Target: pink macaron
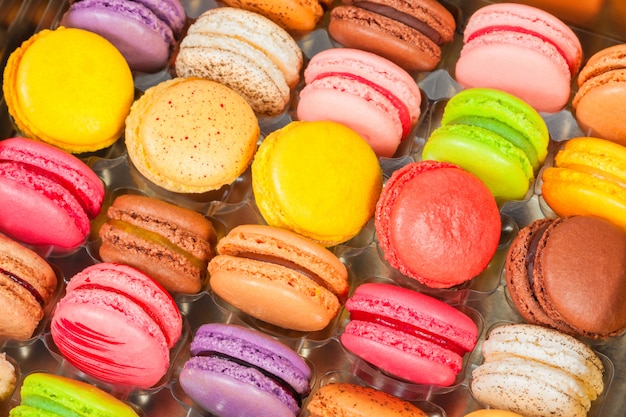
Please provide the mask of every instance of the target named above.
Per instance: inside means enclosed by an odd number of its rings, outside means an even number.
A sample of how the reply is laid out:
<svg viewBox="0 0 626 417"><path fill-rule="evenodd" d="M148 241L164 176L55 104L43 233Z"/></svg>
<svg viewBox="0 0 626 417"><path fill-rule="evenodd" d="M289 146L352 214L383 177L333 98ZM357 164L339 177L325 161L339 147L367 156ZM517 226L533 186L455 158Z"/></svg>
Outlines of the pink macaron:
<svg viewBox="0 0 626 417"><path fill-rule="evenodd" d="M572 30L563 22L552 14L534 7L515 3L499 3L482 7L470 16L464 31L464 44L455 68L456 79L464 87L484 87L502 90L519 97L541 112L555 112L563 109L569 100L572 77L578 72L582 58L582 49L580 41Z"/></svg>
<svg viewBox="0 0 626 417"><path fill-rule="evenodd" d="M306 86L301 90L297 110L298 120L308 121L329 120L344 124L360 134L370 145L378 156L389 157L393 156L401 142L409 136L421 113L421 92L415 80L406 71L387 59L366 51L347 48L331 48L318 53L311 58L304 72Z"/></svg>
<svg viewBox="0 0 626 417"><path fill-rule="evenodd" d="M366 361L392 375L413 383L443 386L452 386L463 367L463 357L475 347L478 335L478 326L469 316L447 303L413 290L391 284L377 283L367 283L359 286L346 303L346 308L350 313L350 320L340 337L341 342L345 348Z"/></svg>
<svg viewBox="0 0 626 417"><path fill-rule="evenodd" d="M177 306L171 296L150 277L129 266L110 263L100 263L86 268L71 278L66 289L66 295L58 302L51 321L51 334L54 342L63 356L78 369L91 376L107 382L133 387L148 388L154 386L166 373L170 365L170 350L182 336L182 318Z"/></svg>
<svg viewBox="0 0 626 417"><path fill-rule="evenodd" d="M84 242L90 231L90 221L97 216L101 209L105 192L103 183L90 167L77 157L51 145L29 139L16 137L0 141L0 200L12 204L0 204L0 231L26 244L45 246L49 245L61 249L69 249L77 247Z"/></svg>

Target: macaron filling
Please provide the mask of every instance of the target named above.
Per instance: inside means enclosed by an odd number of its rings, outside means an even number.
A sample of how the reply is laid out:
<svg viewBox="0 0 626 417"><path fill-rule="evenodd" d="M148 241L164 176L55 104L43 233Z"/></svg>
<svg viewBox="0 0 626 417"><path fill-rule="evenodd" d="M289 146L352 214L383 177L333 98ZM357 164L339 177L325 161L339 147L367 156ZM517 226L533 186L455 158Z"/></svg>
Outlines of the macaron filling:
<svg viewBox="0 0 626 417"><path fill-rule="evenodd" d="M312 80L311 79L310 83L331 77L337 77L355 81L363 84L375 90L386 98L396 110L402 127L402 138L406 138L409 134L411 129L411 116L408 107L395 95L390 91L374 83L363 77L354 74L343 72L328 72L320 74Z"/></svg>
<svg viewBox="0 0 626 417"><path fill-rule="evenodd" d="M489 26L476 31L470 34L464 42L468 43L477 38L478 38L495 33L509 33L529 35L539 39L544 42L553 46L554 48L568 65L571 76L576 70L576 64L570 60L568 58L562 47L549 38L540 33L516 26L508 26L504 25L500 26Z"/></svg>
<svg viewBox="0 0 626 417"><path fill-rule="evenodd" d="M426 22L392 7L378 3L367 1L354 1L353 5L397 21L406 25L420 32L436 44L441 45L446 42L441 35L436 30L429 26Z"/></svg>
<svg viewBox="0 0 626 417"><path fill-rule="evenodd" d="M0 267L0 273L8 277L11 281L15 282L22 287L28 291L43 308L45 303L43 296L31 285L27 281L12 273Z"/></svg>
<svg viewBox="0 0 626 417"><path fill-rule="evenodd" d="M527 252L525 260L525 265L528 279L533 298L537 301L537 298L533 288L534 278L533 272L537 253L537 249L540 241L546 230L550 224L546 223L537 229L531 238L529 244L528 252Z"/></svg>
<svg viewBox="0 0 626 417"><path fill-rule="evenodd" d="M408 334L417 338L437 345L445 349L453 352L462 357L469 350L452 340L419 327L400 320L395 319L378 314L356 310L351 310L350 315L351 321L360 321L372 323L380 325Z"/></svg>

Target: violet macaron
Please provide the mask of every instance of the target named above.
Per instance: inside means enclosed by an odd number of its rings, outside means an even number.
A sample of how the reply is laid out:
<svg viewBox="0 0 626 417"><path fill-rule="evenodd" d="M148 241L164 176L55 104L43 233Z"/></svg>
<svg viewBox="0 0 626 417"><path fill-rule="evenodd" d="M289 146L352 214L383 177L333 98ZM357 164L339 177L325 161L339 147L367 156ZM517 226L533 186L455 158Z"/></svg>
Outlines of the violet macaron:
<svg viewBox="0 0 626 417"><path fill-rule="evenodd" d="M182 4L179 0L138 0L134 1L126 0L82 0L73 2L62 18L60 24L64 26L85 29L103 36L116 46L124 56L133 71L148 73L157 72L165 67L177 40L182 33L186 20L186 14Z"/></svg>
<svg viewBox="0 0 626 417"><path fill-rule="evenodd" d="M311 370L304 359L286 345L275 339L258 331L232 324L212 323L199 326L191 345L191 357L185 364L178 379L185 393L204 409L220 417L229 417L254 415L258 417L296 417L301 409L303 399L310 391Z"/></svg>

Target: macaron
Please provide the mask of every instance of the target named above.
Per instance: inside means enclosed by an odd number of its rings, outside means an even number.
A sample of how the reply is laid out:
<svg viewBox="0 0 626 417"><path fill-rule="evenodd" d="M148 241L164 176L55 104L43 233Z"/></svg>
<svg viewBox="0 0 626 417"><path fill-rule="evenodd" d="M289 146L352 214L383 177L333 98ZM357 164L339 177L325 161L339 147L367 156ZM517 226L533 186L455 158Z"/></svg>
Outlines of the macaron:
<svg viewBox="0 0 626 417"><path fill-rule="evenodd" d="M489 334L482 346L484 361L472 371L470 386L473 397L485 407L507 410L531 417L541 417L554 416L583 417L587 416L592 403L604 390L604 366L601 360L591 348L576 338L546 327L528 324L509 324L495 327Z"/></svg>
<svg viewBox="0 0 626 417"><path fill-rule="evenodd" d="M180 193L202 193L219 189L234 182L249 166L255 153L260 132L258 121L251 107L238 93L226 86L214 81L191 77L167 80L150 87L133 105L126 122L125 141L129 157L134 167L146 178L154 184L169 191Z"/></svg>
<svg viewBox="0 0 626 417"><path fill-rule="evenodd" d="M423 0L416 3L387 0L378 0L363 2L352 0L343 0L342 4L335 7L331 11L328 31L332 38L345 47L365 50L387 58L408 71L432 71L441 60L443 45L452 41L456 27L455 18L444 6L435 0Z"/></svg>
<svg viewBox="0 0 626 417"><path fill-rule="evenodd" d="M550 139L547 126L540 114L524 101L503 91L486 88L470 88L462 91L451 97L445 106L440 126L431 133L422 151L422 158L453 163L474 174L481 179L500 203L509 200L520 200L525 198L536 175L546 158Z"/></svg>
<svg viewBox="0 0 626 417"><path fill-rule="evenodd" d="M523 417L522 415L509 411L505 410L491 409L483 409L481 410L477 410L465 415L464 417Z"/></svg>
<svg viewBox="0 0 626 417"><path fill-rule="evenodd" d="M99 34L111 42L123 55L132 71L147 73L156 72L166 67L171 53L176 45L177 38L182 34L186 21L186 15L182 3L178 0L81 0L72 2L61 18L60 25L67 27L79 28Z"/></svg>
<svg viewBox="0 0 626 417"><path fill-rule="evenodd" d="M133 388L149 388L157 384L166 374L170 365L170 350L180 339L182 332L182 317L172 297L153 279L136 269L126 265L103 262L86 267L71 278L66 288L66 293L57 303L51 322L51 335L55 345L66 360L84 373L105 382Z"/></svg>
<svg viewBox="0 0 626 417"><path fill-rule="evenodd" d="M26 340L32 337L44 315L44 310L49 304L58 284L55 272L45 259L30 249L7 237L0 234L0 339Z"/></svg>
<svg viewBox="0 0 626 417"><path fill-rule="evenodd" d="M308 401L307 408L310 417L337 416L351 417L370 416L393 417L425 417L429 415L411 403L388 393L370 387L348 383L337 382L324 385L319 388Z"/></svg>
<svg viewBox="0 0 626 417"><path fill-rule="evenodd" d="M474 175L450 163L427 160L410 163L395 171L387 181L376 206L375 227L380 248L389 264L403 274L431 288L450 288L467 282L482 272L487 266L494 255L500 241L501 219L497 204L489 189Z"/></svg>
<svg viewBox="0 0 626 417"><path fill-rule="evenodd" d="M330 121L294 121L268 135L261 144L252 163L252 186L256 205L267 224L293 231L326 246L333 246L347 241L357 235L372 217L382 188L382 169L372 148L358 133L342 124Z"/></svg>
<svg viewBox="0 0 626 417"><path fill-rule="evenodd" d="M51 252L65 252L75 249L84 243L90 232L91 222L100 212L103 202L105 192L103 182L85 162L73 155L46 143L24 138L16 137L0 141L0 200L12 203L0 205L0 231L5 234L25 244L34 245Z"/></svg>
<svg viewBox="0 0 626 417"><path fill-rule="evenodd" d="M216 241L216 232L210 220L196 211L167 202L141 195L125 194L117 197L107 211L107 220L99 229L101 244L98 251L101 259L106 262L121 263L135 267L157 281L168 291L174 293L198 293L206 279L208 262L214 256L213 246Z"/></svg>
<svg viewBox="0 0 626 417"><path fill-rule="evenodd" d="M213 292L227 302L253 317L286 329L302 331L315 331L323 329L336 317L348 293L348 269L331 251L311 240L288 230L264 225L247 224L236 227L218 241L217 254L209 263L210 287Z"/></svg>
<svg viewBox="0 0 626 417"><path fill-rule="evenodd" d="M223 0L223 3L229 6L248 10L262 15L268 18L289 32L297 36L302 36L313 30L321 21L324 15L325 11L331 9L333 1L329 0L316 0L312 1L304 0L293 1L277 0L271 0L260 2L252 0Z"/></svg>
<svg viewBox="0 0 626 417"><path fill-rule="evenodd" d="M622 123L623 115L626 110L624 103L624 94L626 90L626 72L624 68L626 63L626 44L619 44L600 50L590 57L579 73L577 81L578 88L572 102L572 107L577 121L584 135L598 137L613 141L626 146L626 129Z"/></svg>
<svg viewBox="0 0 626 417"><path fill-rule="evenodd" d="M560 217L583 215L599 217L610 221L626 230L626 155L626 147L608 140L590 137L578 137L568 140L557 152L552 165L543 171L541 188L542 198L549 208Z"/></svg>
<svg viewBox="0 0 626 417"><path fill-rule="evenodd" d="M468 316L449 304L417 291L391 284L379 283L368 283L359 285L344 307L349 311L350 316L348 324L340 335L340 341L346 349L367 362L396 377L413 383L440 386L449 386L455 383L457 376L462 372L464 355L474 349L478 338L478 329L476 323Z"/></svg>
<svg viewBox="0 0 626 417"><path fill-rule="evenodd" d="M372 147L378 156L393 157L401 141L407 139L416 125L421 113L421 92L415 80L403 69L392 62L373 53L351 48L331 48L315 54L308 63L304 72L305 86L300 92L297 108L297 118L304 121L331 120L346 125L361 135Z"/></svg>
<svg viewBox="0 0 626 417"><path fill-rule="evenodd" d="M134 85L132 73L124 57L114 45L100 35L82 29L58 27L54 30L41 30L25 41L11 53L4 70L3 91L9 112L17 128L22 135L48 143L73 153L93 152L108 147L117 141L124 131L124 123L134 99Z"/></svg>
<svg viewBox="0 0 626 417"><path fill-rule="evenodd" d="M506 283L513 305L528 322L551 327L570 334L595 339L601 339L620 334L626 329L626 233L619 227L603 219L586 216L576 216L568 218L544 219L538 220L523 228L512 243L506 261Z"/></svg>
<svg viewBox="0 0 626 417"><path fill-rule="evenodd" d="M17 381L17 371L13 363L9 360L3 351L0 355L0 408L4 401L11 397L15 389Z"/></svg>
<svg viewBox="0 0 626 417"><path fill-rule="evenodd" d="M274 117L284 112L290 100L292 89L298 84L303 63L302 51L288 32L264 16L254 12L230 7L211 8L201 14L188 29L180 44L175 63L176 74L180 77L199 77L219 82L233 89L246 99L256 114L261 117Z"/></svg>
<svg viewBox="0 0 626 417"><path fill-rule="evenodd" d="M128 404L94 385L62 376L41 372L34 372L24 378L20 391L21 402L7 414L12 417L54 416L73 415L83 415L107 417L138 417L137 412Z"/></svg>
<svg viewBox="0 0 626 417"><path fill-rule="evenodd" d="M190 346L191 356L185 363L179 377L180 384L185 393L204 409L219 417L231 417L247 415L253 415L261 417L294 417L299 415L303 401L310 390L311 370L305 360L285 344L261 332L233 324L212 323L200 326L196 332Z"/></svg>
<svg viewBox="0 0 626 417"><path fill-rule="evenodd" d="M582 47L579 39L569 26L555 16L539 8L518 3L497 3L482 7L472 14L468 20L464 30L463 39L464 43L455 67L455 78L465 88L484 87L502 90L519 97L541 112L557 112L565 107L570 97L572 79L578 71L582 58Z"/></svg>

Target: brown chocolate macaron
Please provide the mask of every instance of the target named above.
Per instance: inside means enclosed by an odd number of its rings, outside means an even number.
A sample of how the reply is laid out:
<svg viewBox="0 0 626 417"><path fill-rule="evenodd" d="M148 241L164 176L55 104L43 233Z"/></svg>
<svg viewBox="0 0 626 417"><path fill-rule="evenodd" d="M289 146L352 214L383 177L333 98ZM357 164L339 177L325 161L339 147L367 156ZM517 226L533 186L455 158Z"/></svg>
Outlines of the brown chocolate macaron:
<svg viewBox="0 0 626 417"><path fill-rule="evenodd" d="M57 278L55 272L46 260L28 248L0 234L0 341L4 338L10 338L18 340L25 340L31 337L44 316L44 311L51 299L57 286Z"/></svg>
<svg viewBox="0 0 626 417"><path fill-rule="evenodd" d="M456 27L455 18L447 9L435 0L408 1L404 0L343 0L343 5L335 7L331 12L328 30L332 38L344 46L368 51L383 56L409 71L429 71L434 69L441 59L441 45L452 41Z"/></svg>
<svg viewBox="0 0 626 417"><path fill-rule="evenodd" d="M605 220L588 216L577 216L564 218L538 220L522 229L512 244L505 264L507 288L515 308L530 323L547 326L573 335L596 339L602 339L622 333L626 328L626 234L620 228Z"/></svg>
<svg viewBox="0 0 626 417"><path fill-rule="evenodd" d="M198 212L156 199L139 195L128 194L117 197L107 212L108 219L98 231L103 243L98 251L101 259L106 262L121 263L135 267L155 279L167 290L173 293L197 293L201 289L207 273L208 262L214 256L213 245L216 240L216 234L211 221Z"/></svg>

